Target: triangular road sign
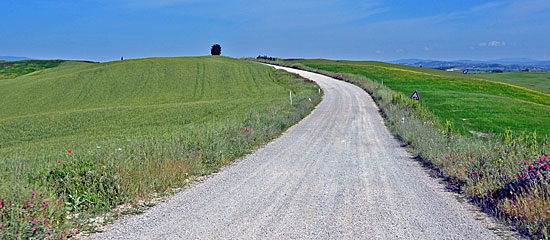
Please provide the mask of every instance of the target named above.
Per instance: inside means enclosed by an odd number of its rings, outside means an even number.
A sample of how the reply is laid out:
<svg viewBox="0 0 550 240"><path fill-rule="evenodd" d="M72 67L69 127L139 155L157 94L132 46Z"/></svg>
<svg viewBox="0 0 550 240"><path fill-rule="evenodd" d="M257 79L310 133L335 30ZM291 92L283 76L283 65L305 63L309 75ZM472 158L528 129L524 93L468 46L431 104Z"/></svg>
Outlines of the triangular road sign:
<svg viewBox="0 0 550 240"><path fill-rule="evenodd" d="M420 98L418 92L415 90L413 94L411 95L410 99L420 100Z"/></svg>

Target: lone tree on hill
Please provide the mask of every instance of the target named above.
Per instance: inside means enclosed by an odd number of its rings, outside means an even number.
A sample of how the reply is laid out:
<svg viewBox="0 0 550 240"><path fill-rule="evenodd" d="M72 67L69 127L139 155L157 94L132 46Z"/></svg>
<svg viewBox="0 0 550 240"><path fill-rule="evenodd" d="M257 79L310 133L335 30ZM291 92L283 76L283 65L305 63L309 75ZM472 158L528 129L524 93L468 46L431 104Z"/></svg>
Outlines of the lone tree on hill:
<svg viewBox="0 0 550 240"><path fill-rule="evenodd" d="M221 55L221 46L218 44L214 44L213 46L212 44L211 51L211 55Z"/></svg>

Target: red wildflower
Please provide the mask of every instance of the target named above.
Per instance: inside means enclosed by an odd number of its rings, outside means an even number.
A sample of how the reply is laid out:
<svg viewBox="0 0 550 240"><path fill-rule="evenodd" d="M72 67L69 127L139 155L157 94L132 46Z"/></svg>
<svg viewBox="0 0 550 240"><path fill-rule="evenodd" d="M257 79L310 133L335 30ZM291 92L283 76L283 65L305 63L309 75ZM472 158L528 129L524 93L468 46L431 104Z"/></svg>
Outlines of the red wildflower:
<svg viewBox="0 0 550 240"><path fill-rule="evenodd" d="M526 166L527 164L526 160L525 159L524 161L523 161Z"/></svg>
<svg viewBox="0 0 550 240"><path fill-rule="evenodd" d="M70 155L72 151L71 150L67 150L67 151Z"/></svg>
<svg viewBox="0 0 550 240"><path fill-rule="evenodd" d="M61 203L59 200L58 205L62 205L62 201Z"/></svg>
<svg viewBox="0 0 550 240"><path fill-rule="evenodd" d="M514 163L517 165L519 165L519 162L517 161Z"/></svg>
<svg viewBox="0 0 550 240"><path fill-rule="evenodd" d="M60 162L62 161L57 161L58 164L62 163Z"/></svg>

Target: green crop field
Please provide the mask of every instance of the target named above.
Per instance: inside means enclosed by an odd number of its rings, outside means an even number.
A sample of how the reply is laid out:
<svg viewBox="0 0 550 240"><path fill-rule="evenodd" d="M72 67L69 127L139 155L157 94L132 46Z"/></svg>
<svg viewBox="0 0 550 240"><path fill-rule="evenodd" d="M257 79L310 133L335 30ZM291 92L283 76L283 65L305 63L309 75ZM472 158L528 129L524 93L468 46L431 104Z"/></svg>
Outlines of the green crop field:
<svg viewBox="0 0 550 240"><path fill-rule="evenodd" d="M361 75L378 82L383 81L385 86L409 96L416 90L419 92L422 104L426 106L442 121L451 120L460 132L465 133L474 131L478 134L487 133L502 133L508 128L518 133L524 131L529 132L536 131L539 137L550 136L550 96L545 94L524 88L496 82L467 75L429 69L373 62L334 61L317 59L319 60L295 60L287 63L300 63L312 68L334 72L348 73Z"/></svg>
<svg viewBox="0 0 550 240"><path fill-rule="evenodd" d="M16 77L31 73L35 74L39 74L42 69L53 68L58 66L65 61L61 60L23 60L21 61L0 61L0 79L7 79L16 78Z"/></svg>
<svg viewBox="0 0 550 240"><path fill-rule="evenodd" d="M20 201L30 198L32 190L46 193L46 198L60 202L70 212L108 209L118 204L140 198L146 198L153 193L180 186L189 178L216 171L217 167L245 154L275 137L288 127L306 115L320 99L316 85L288 73L255 63L226 57L208 56L209 57L157 58L99 63L63 62L59 66L42 70L40 74L30 74L0 81L0 191L0 198ZM289 91L293 91L294 105L289 104Z"/></svg>
<svg viewBox="0 0 550 240"><path fill-rule="evenodd" d="M544 93L550 94L550 72L514 72L512 73L498 73L484 74L474 75L476 76L487 79L500 82L507 83L527 88L538 91Z"/></svg>

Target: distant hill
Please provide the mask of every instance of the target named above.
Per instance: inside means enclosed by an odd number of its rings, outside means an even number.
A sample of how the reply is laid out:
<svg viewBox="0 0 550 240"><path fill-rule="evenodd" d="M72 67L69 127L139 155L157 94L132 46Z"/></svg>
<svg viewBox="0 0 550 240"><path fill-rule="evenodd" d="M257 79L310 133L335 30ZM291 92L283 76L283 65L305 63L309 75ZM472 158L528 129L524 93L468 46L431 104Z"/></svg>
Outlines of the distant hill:
<svg viewBox="0 0 550 240"><path fill-rule="evenodd" d="M42 70L59 66L65 60L21 60L17 61L0 61L0 80L5 79L9 79L31 73L38 73Z"/></svg>
<svg viewBox="0 0 550 240"><path fill-rule="evenodd" d="M13 61L26 60L30 60L31 58L24 57L10 56L0 56L0 61Z"/></svg>
<svg viewBox="0 0 550 240"><path fill-rule="evenodd" d="M515 72L526 71L537 72L550 71L550 61L545 61L523 58L503 58L501 59L497 59L485 61L467 60L443 61L427 59L403 59L389 62L392 63L402 65L430 68L442 70L451 70L455 71L458 70L467 73L480 73L503 72Z"/></svg>

